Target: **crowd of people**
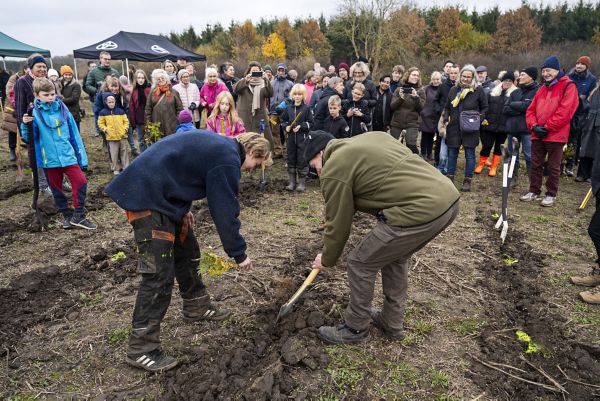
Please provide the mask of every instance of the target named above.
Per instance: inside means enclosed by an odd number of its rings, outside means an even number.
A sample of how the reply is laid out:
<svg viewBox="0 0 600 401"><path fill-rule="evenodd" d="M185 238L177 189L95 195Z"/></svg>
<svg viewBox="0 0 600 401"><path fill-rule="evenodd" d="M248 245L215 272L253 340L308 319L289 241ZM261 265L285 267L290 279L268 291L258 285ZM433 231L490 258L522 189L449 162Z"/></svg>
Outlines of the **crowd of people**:
<svg viewBox="0 0 600 401"><path fill-rule="evenodd" d="M244 269L253 267L240 231L238 194L240 173L285 157L289 180L286 190L304 192L310 168L320 177L325 203L324 248L312 265L321 270L335 265L346 242L355 210L373 211L380 222L347 259L351 296L343 325L319 328L319 336L329 343L348 343L366 340L370 321L392 339L404 338L402 318L407 286L408 258L445 229L458 215L459 192L454 183L459 155L465 154L462 193L476 190L473 181L476 175L498 176L504 148L512 152L513 137L518 140L526 168L526 175L517 166L510 186L517 187L520 175L528 177L528 191L519 198L524 202L539 201L544 208L555 205L561 174L576 176L575 182L591 182L594 195L600 198L600 145L600 97L589 56L580 56L572 70L567 73L556 56L549 56L540 67L525 66L517 71L508 68L492 81L486 67L446 61L441 70L429 73L429 83L423 83L425 75L419 68L395 65L390 73L373 78L366 59L325 69L317 63L302 78L282 62L274 68L252 60L239 79L231 62L205 68L204 79L197 79L194 65L185 59L167 60L150 74L132 65L124 76L112 67L110 52L101 51L98 63L91 61L80 85L69 66L49 71L43 56L32 54L23 70L9 77L2 93L5 108L3 128L9 132L10 161L16 160L17 134L27 143L37 163L41 189L51 194L64 219L63 227L97 228L85 215L87 154L80 133L82 90L90 96L96 133L103 140L113 177L105 192L126 211L138 244L142 281L135 307L127 359L129 364L152 371L169 369L178 362L160 350L159 327L170 301L173 279L177 278L184 303L184 317L191 321L224 319L229 313L211 302L200 277L194 274L199 251L192 229L191 201L206 197L226 252ZM571 282L596 288L580 293L583 301L600 304L600 257L590 275L573 277ZM375 276L383 272L384 308L380 311L370 310ZM596 210L588 231L600 256L600 207ZM543 176L547 176L545 195L541 197ZM72 190L73 208L64 193ZM149 177L146 171L162 171Z"/></svg>

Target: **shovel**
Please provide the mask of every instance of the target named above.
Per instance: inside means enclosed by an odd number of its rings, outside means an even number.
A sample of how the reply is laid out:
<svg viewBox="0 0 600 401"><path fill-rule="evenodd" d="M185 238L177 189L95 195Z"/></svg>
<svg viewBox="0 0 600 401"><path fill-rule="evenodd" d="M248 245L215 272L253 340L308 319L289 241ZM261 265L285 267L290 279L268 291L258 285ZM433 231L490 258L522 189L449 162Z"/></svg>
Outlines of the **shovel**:
<svg viewBox="0 0 600 401"><path fill-rule="evenodd" d="M587 193L584 199L578 209L578 212L580 212L584 210L592 195L592 188L590 188Z"/></svg>
<svg viewBox="0 0 600 401"><path fill-rule="evenodd" d="M294 305L304 292L308 286L312 283L320 271L321 270L317 268L313 268L309 275L300 287L288 301L281 307L275 322L276 325L279 321L279 320L289 314L292 310Z"/></svg>
<svg viewBox="0 0 600 401"><path fill-rule="evenodd" d="M510 182L512 178L516 161L516 158L519 152L519 143L517 138L513 136L513 151L510 158L510 165L508 161L508 154L504 148L503 151L503 179L502 202L502 209L501 214L495 226L496 230L502 226L500 237L503 245L506 238L508 230L508 198L510 186Z"/></svg>

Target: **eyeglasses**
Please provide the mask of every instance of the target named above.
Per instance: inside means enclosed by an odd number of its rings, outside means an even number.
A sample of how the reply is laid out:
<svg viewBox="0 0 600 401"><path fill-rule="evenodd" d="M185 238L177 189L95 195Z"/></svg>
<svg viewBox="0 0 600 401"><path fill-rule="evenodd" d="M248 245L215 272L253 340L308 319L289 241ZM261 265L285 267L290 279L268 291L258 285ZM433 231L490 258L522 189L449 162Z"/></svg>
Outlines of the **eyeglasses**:
<svg viewBox="0 0 600 401"><path fill-rule="evenodd" d="M354 75L364 75L364 72L361 71L357 71L352 74Z"/></svg>

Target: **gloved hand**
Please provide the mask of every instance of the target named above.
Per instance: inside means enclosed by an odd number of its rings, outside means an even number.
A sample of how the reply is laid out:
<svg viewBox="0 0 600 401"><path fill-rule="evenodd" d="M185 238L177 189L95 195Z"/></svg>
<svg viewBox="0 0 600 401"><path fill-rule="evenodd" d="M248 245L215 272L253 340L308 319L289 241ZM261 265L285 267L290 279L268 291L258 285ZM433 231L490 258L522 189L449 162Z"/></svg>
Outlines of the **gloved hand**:
<svg viewBox="0 0 600 401"><path fill-rule="evenodd" d="M539 139L543 139L548 135L548 131L545 127L536 125L532 127L532 132L536 134L536 135Z"/></svg>
<svg viewBox="0 0 600 401"><path fill-rule="evenodd" d="M191 103L188 107L189 110L193 112L197 107L195 103Z"/></svg>

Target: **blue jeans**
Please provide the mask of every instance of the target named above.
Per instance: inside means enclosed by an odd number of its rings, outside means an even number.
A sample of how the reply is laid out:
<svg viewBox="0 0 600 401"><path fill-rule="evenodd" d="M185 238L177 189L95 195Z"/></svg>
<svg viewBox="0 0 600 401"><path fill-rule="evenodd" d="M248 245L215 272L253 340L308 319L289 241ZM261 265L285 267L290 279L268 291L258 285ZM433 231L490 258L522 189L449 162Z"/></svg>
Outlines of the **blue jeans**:
<svg viewBox="0 0 600 401"><path fill-rule="evenodd" d="M474 173L475 163L475 147L464 147L466 163L465 161L465 178L472 178ZM448 156L447 175L455 175L458 156L460 148L454 147L448 147Z"/></svg>
<svg viewBox="0 0 600 401"><path fill-rule="evenodd" d="M447 172L448 154L448 148L445 141L445 138L441 138L440 146L439 161L437 166L438 170L444 174L448 173Z"/></svg>
<svg viewBox="0 0 600 401"><path fill-rule="evenodd" d="M135 143L134 141L133 130L131 126L129 126L128 131L128 142L130 147L132 151L135 150Z"/></svg>
<svg viewBox="0 0 600 401"><path fill-rule="evenodd" d="M530 168L531 164L531 148L532 144L531 139L531 134L517 134L513 135L508 135L508 148L509 152L513 153L513 148L512 139L514 135L520 140L520 144L527 167ZM516 165L519 165L520 156L518 153L516 156Z"/></svg>
<svg viewBox="0 0 600 401"><path fill-rule="evenodd" d="M140 152L143 152L147 147L146 143L144 141L144 133L145 125L141 124L143 125L138 124L136 127L138 137L139 149Z"/></svg>

